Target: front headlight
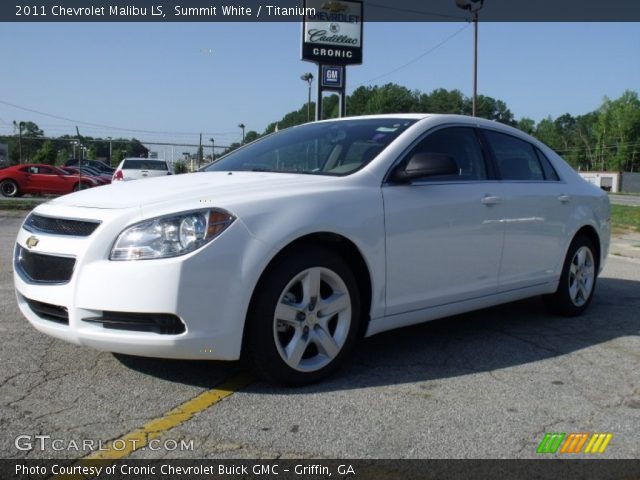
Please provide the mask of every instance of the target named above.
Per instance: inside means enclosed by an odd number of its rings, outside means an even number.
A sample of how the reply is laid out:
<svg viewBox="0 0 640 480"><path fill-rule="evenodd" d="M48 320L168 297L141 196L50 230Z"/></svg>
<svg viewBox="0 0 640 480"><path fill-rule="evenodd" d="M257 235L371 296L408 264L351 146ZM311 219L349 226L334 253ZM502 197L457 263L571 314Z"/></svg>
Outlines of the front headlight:
<svg viewBox="0 0 640 480"><path fill-rule="evenodd" d="M179 256L194 251L209 242L225 230L236 219L232 214L220 209L207 209L187 212L155 218L138 223L124 230L118 237L110 253L110 260L139 260L165 258Z"/></svg>

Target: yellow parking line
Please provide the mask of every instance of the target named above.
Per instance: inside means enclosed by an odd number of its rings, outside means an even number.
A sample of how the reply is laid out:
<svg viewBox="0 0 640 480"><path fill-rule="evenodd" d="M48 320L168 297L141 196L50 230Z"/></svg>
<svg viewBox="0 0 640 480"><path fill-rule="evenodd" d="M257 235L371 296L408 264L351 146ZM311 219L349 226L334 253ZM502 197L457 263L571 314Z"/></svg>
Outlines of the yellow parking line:
<svg viewBox="0 0 640 480"><path fill-rule="evenodd" d="M204 392L135 430L109 442L105 449L91 453L79 460L80 463L86 460L118 460L126 457L135 451L147 446L151 440L159 437L165 432L185 422L198 413L205 410L253 382L255 378L243 372L232 377L216 387ZM87 477L79 475L60 476L51 477L57 479L82 479Z"/></svg>
<svg viewBox="0 0 640 480"><path fill-rule="evenodd" d="M196 414L203 411L251 383L254 379L246 373L240 373L226 381L214 389L208 390L168 412L162 416L149 422L141 427L110 442L105 450L95 452L83 458L89 460L112 460L126 457L135 451L148 445L149 441L159 437L166 431L175 427L190 419ZM125 445L123 449L113 449L114 444L119 445Z"/></svg>

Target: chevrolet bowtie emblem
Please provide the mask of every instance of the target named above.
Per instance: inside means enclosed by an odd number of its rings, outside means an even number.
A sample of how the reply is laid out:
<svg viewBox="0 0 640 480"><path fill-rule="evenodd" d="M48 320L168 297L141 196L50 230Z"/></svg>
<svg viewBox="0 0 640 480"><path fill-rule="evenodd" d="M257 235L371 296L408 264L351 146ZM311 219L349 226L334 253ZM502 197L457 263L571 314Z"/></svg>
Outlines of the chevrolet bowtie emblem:
<svg viewBox="0 0 640 480"><path fill-rule="evenodd" d="M34 236L30 236L26 241L26 244L28 248L32 248L38 245L39 241L39 239L38 238Z"/></svg>

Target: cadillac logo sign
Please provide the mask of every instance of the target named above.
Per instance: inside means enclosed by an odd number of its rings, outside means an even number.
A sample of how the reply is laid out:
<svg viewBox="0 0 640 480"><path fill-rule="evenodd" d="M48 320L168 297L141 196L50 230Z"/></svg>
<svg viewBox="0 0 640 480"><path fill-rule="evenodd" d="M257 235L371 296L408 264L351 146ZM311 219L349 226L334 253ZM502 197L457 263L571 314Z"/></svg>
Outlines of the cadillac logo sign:
<svg viewBox="0 0 640 480"><path fill-rule="evenodd" d="M305 12L309 13L304 16L302 38L302 59L322 64L340 65L361 64L362 60L363 6L362 1L356 0L304 0Z"/></svg>
<svg viewBox="0 0 640 480"><path fill-rule="evenodd" d="M38 238L34 236L30 236L26 241L26 244L29 249L30 249L38 245L39 241L39 239Z"/></svg>

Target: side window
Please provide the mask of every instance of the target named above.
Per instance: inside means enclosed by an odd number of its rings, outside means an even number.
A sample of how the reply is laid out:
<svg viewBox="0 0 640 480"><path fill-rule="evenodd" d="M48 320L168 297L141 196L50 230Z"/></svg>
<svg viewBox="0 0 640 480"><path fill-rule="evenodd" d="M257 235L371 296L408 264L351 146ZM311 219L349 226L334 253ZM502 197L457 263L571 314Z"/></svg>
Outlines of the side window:
<svg viewBox="0 0 640 480"><path fill-rule="evenodd" d="M446 155L453 158L458 168L458 175L452 176L425 177L425 180L441 181L446 180L487 180L487 171L479 141L473 129L464 127L451 127L441 129L429 134L415 146L407 156L409 158L417 153L437 153Z"/></svg>
<svg viewBox="0 0 640 480"><path fill-rule="evenodd" d="M39 171L37 172L40 174L48 175L52 175L54 173L51 168L45 167L38 167Z"/></svg>
<svg viewBox="0 0 640 480"><path fill-rule="evenodd" d="M542 165L546 180L553 181L559 181L559 177L557 173L549 160L542 152L542 151L537 148L534 148Z"/></svg>
<svg viewBox="0 0 640 480"><path fill-rule="evenodd" d="M499 173L502 180L508 180L541 181L546 179L539 159L535 152L534 147L529 143L512 136L492 131L483 131L495 156Z"/></svg>

